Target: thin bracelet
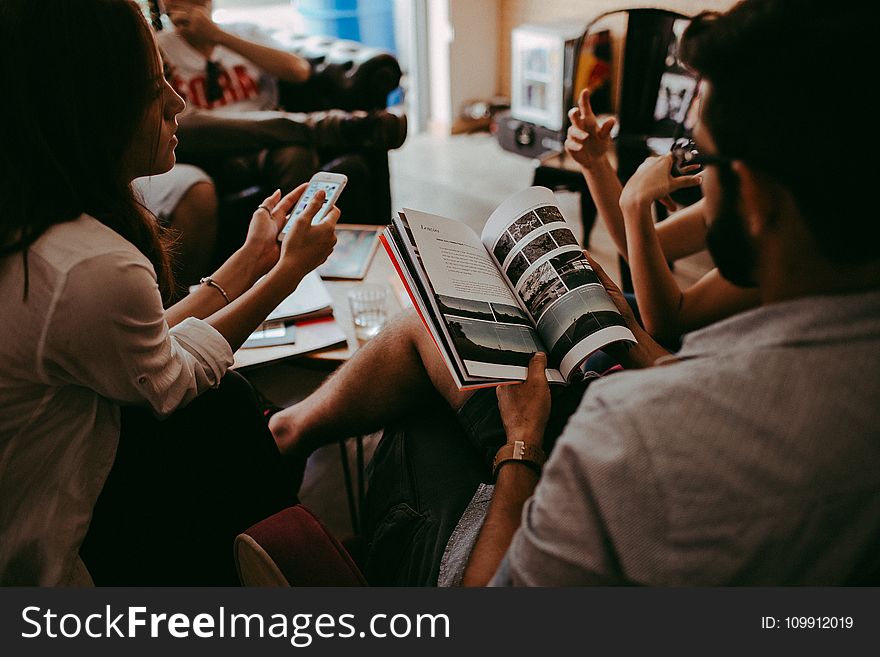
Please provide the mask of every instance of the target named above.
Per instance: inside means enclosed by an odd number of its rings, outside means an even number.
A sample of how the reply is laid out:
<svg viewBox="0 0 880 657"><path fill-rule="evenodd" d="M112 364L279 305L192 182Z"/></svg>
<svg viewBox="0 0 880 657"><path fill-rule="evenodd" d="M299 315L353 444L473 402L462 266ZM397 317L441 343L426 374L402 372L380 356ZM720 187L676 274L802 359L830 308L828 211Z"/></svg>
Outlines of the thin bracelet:
<svg viewBox="0 0 880 657"><path fill-rule="evenodd" d="M230 299L228 295L222 286L216 282L213 278L209 277L205 277L200 279L200 284L206 284L217 289L221 293L225 300L227 305L230 303Z"/></svg>

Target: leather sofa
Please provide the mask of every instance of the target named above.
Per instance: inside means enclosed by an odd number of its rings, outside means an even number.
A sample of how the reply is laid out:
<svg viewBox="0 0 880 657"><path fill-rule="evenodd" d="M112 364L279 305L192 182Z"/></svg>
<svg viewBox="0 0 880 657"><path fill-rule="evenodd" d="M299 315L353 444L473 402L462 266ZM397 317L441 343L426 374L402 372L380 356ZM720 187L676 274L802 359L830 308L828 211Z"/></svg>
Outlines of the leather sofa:
<svg viewBox="0 0 880 657"><path fill-rule="evenodd" d="M272 35L280 46L306 58L312 64L312 75L305 84L279 83L280 104L284 110L294 112L310 112L331 109L371 111L386 108L389 94L399 88L402 73L398 62L393 54L355 42L325 37L296 35L286 31L278 31ZM342 222L382 225L389 222L392 211L388 150L364 147L347 151L319 149L319 170L345 173L349 178L348 195L344 194L338 204L343 213ZM258 186L247 186L240 189L220 189L219 224L216 260L220 263L242 243L252 211L272 191Z"/></svg>

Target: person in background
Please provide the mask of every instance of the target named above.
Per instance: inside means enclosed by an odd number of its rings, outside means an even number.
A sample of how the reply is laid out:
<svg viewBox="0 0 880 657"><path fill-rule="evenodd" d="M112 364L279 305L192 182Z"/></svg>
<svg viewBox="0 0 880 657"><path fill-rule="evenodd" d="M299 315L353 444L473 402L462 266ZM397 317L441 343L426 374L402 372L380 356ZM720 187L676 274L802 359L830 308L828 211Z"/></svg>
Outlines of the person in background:
<svg viewBox="0 0 880 657"><path fill-rule="evenodd" d="M143 205L155 215L169 236L172 266L176 289L172 300L177 300L186 294L190 286L196 285L209 270L214 260L218 229L218 200L216 188L211 178L197 166L176 163L170 172L134 179L133 184Z"/></svg>
<svg viewBox="0 0 880 657"><path fill-rule="evenodd" d="M360 147L390 149L398 148L406 138L407 117L383 110L369 113L334 110L307 114L279 112L279 81L294 84L306 82L311 74L311 65L306 59L278 48L267 34L257 26L243 24L219 25L212 20L212 0L165 0L153 3L153 11L166 13L173 28L159 31L157 37L171 83L189 107L181 116L181 160L201 167L211 175L219 189L240 189L247 180L273 188L289 189L309 179L319 166L317 149L326 149L337 152ZM354 183L345 191L351 196L361 176L370 172L338 171L348 174ZM154 15L154 23L161 24L161 19Z"/></svg>
<svg viewBox="0 0 880 657"><path fill-rule="evenodd" d="M280 245L276 235L306 185L284 196L277 190L255 209L244 245L194 292L165 310L162 303L173 291L173 277L158 221L137 200L131 181L170 170L175 161L177 117L185 105L165 79L154 37L136 3L130 0L7 0L0 5L0 68L8 98L0 107L4 146L0 160L0 456L0 584L36 585L127 584L233 584L237 581L231 550L234 536L254 522L293 502L296 487L280 457L249 384L229 370L235 350L280 302L331 253L339 210L334 209L320 225L309 224L323 199L319 193Z"/></svg>
<svg viewBox="0 0 880 657"><path fill-rule="evenodd" d="M647 158L623 187L608 157L614 118L608 118L600 123L591 108L588 88L579 94L578 105L569 111L570 125L565 143L566 151L580 166L598 211L619 253L629 264L640 320L651 335L665 344L677 344L683 334L757 305L760 297L755 289L734 284L727 280L714 268L685 290L679 288L668 263L706 249L707 224L704 198L682 209L676 207L669 195L676 191L700 183L699 177L692 175L672 176L675 155ZM663 221L655 225L651 211L654 201L664 203L673 213ZM695 154L688 150L679 155L680 165Z"/></svg>

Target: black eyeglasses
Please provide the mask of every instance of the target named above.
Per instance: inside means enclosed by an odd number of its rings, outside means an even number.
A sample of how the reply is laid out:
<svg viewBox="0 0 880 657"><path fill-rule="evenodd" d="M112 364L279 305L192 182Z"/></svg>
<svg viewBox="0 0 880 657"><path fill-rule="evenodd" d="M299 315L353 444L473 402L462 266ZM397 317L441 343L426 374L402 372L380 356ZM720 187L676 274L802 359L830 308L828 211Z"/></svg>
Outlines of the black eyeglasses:
<svg viewBox="0 0 880 657"><path fill-rule="evenodd" d="M689 138L683 138L676 141L671 150L675 163L679 170L683 167L692 166L729 166L733 161L733 159L722 155L705 153L700 151L693 140Z"/></svg>
<svg viewBox="0 0 880 657"><path fill-rule="evenodd" d="M220 79L221 65L209 59L206 63L206 81L205 85L206 99L210 104L222 98L224 94L223 88L220 83Z"/></svg>

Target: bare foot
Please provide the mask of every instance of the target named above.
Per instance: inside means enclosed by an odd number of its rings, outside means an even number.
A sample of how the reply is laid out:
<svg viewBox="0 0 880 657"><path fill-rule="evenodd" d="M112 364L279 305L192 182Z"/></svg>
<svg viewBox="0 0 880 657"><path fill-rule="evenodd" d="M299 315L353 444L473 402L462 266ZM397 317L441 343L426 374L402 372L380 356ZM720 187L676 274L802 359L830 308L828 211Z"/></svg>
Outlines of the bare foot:
<svg viewBox="0 0 880 657"><path fill-rule="evenodd" d="M311 450L307 450L302 439L301 430L297 421L297 404L275 413L269 419L269 428L282 455L286 457L307 457Z"/></svg>

